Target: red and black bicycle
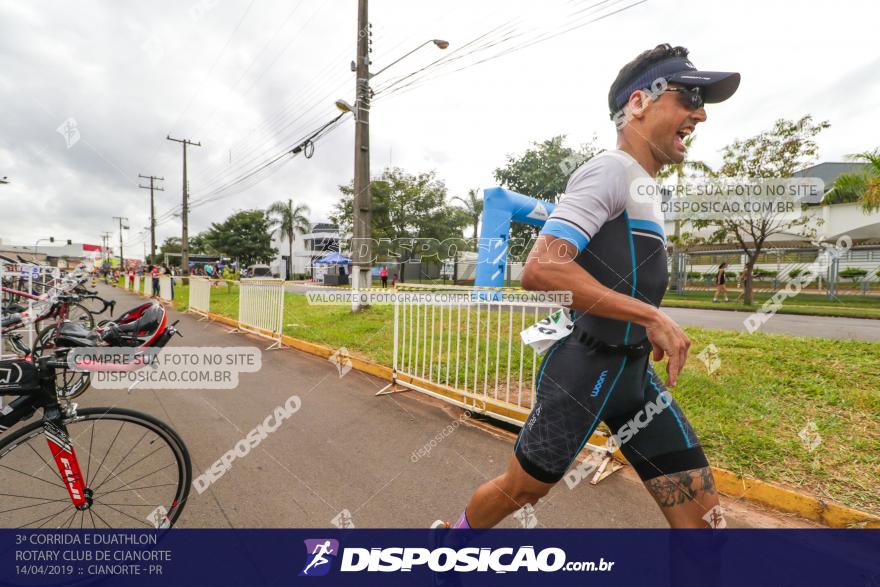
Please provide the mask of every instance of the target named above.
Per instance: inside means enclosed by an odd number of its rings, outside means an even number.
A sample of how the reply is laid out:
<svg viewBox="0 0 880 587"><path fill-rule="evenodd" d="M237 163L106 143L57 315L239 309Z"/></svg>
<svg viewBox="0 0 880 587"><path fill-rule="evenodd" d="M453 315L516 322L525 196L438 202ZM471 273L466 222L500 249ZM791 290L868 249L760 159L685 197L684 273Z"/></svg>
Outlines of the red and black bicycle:
<svg viewBox="0 0 880 587"><path fill-rule="evenodd" d="M0 361L0 395L18 396L0 411L0 527L35 528L102 528L169 527L175 523L185 505L192 479L191 462L186 446L177 433L164 423L144 413L114 407L77 409L77 405L58 396L56 370L69 367L61 349L45 355ZM93 346L103 343L116 346L136 346L148 340L151 346L162 347L177 331L165 323L164 309L157 304L144 304L131 312L136 318L98 333L81 330L68 332L70 345ZM11 427L28 419L42 409L42 418L3 435Z"/></svg>

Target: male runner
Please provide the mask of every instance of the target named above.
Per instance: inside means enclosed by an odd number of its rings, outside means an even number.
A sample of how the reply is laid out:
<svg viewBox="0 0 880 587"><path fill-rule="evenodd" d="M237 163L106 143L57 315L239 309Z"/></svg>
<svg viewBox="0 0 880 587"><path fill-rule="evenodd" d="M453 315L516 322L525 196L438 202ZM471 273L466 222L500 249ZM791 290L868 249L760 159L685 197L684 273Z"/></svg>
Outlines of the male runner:
<svg viewBox="0 0 880 587"><path fill-rule="evenodd" d="M521 281L524 289L572 292L575 329L546 353L538 375L535 405L521 432L506 472L478 488L454 528L490 528L527 504L535 504L562 478L601 420L607 424L672 528L722 527L712 473L694 430L653 369L649 354L656 360L668 357L666 386L674 386L686 360L691 341L676 323L658 309L667 285L666 240L659 200L635 196L631 190L634 181L651 181L664 165L682 162L686 154L684 140L707 116L702 104L725 101L738 89L739 73L698 71L689 61L687 49L663 44L641 54L621 69L609 91L608 102L612 119L617 125L617 148L594 157L572 174L564 197L548 219L530 255ZM449 527L448 523L437 521L434 527Z"/></svg>

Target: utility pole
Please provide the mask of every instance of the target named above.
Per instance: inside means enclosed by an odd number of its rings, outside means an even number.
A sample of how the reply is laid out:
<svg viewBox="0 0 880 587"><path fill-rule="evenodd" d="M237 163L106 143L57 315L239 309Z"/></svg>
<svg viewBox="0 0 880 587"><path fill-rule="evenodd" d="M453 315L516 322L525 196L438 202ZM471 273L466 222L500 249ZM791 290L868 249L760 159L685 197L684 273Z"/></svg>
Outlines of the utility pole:
<svg viewBox="0 0 880 587"><path fill-rule="evenodd" d="M120 270L124 270L124 262L123 239L123 230L128 228L128 217L122 217L114 216L113 219L119 221L119 229L120 251Z"/></svg>
<svg viewBox="0 0 880 587"><path fill-rule="evenodd" d="M182 225L181 250L181 269L183 275L189 275L189 256L188 233L188 192L187 169L187 145L201 146L201 142L194 142L187 139L176 139L167 135L167 140L182 143L183 147L183 175L182 198L182 209L181 213Z"/></svg>
<svg viewBox="0 0 880 587"><path fill-rule="evenodd" d="M109 263L109 240L113 233L105 231L101 236L103 245L102 252L102 269L105 269Z"/></svg>
<svg viewBox="0 0 880 587"><path fill-rule="evenodd" d="M353 289L371 286L371 265L372 257L371 234L371 202L369 140L370 76L369 69L370 61L369 57L372 31L368 21L368 0L358 0L358 28L356 75L356 112L353 213L352 284ZM353 302L352 311L360 310L360 304Z"/></svg>
<svg viewBox="0 0 880 587"><path fill-rule="evenodd" d="M165 189L153 184L155 180L164 181L164 177L146 176L139 174L138 178L149 179L151 185L147 186L139 185L139 188L150 190L150 221L151 255L149 261L151 264L155 259L156 252L155 231L155 216L154 195L154 191L163 191Z"/></svg>

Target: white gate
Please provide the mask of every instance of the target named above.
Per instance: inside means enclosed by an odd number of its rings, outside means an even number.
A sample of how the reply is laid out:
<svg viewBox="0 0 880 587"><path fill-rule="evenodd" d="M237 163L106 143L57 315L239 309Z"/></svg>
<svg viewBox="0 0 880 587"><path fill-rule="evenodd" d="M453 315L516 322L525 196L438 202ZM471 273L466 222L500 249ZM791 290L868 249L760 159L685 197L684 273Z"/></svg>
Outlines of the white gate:
<svg viewBox="0 0 880 587"><path fill-rule="evenodd" d="M159 277L159 298L166 302L171 302L172 298L172 277L170 276L164 275Z"/></svg>
<svg viewBox="0 0 880 587"><path fill-rule="evenodd" d="M489 413L499 419L519 425L528 414L534 402L535 382L539 364L538 355L522 341L519 333L548 314L553 308L544 304L504 301L457 302L450 305L431 303L397 301L395 307L395 324L393 354L393 378L395 383L481 413ZM437 388L451 393L437 392Z"/></svg>
<svg viewBox="0 0 880 587"><path fill-rule="evenodd" d="M238 329L265 337L275 341L267 350L281 347L282 329L283 325L284 281L279 279L245 279L240 281L239 290L239 308Z"/></svg>
<svg viewBox="0 0 880 587"><path fill-rule="evenodd" d="M189 280L189 299L188 306L190 311L199 315L207 317L210 310L210 281L204 278L198 277L191 277Z"/></svg>

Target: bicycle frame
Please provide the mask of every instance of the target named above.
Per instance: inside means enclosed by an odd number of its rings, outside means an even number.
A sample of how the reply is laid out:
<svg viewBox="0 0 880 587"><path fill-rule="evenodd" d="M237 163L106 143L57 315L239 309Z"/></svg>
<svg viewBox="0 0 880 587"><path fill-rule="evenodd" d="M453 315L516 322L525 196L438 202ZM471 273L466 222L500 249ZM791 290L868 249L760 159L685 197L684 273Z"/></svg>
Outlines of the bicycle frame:
<svg viewBox="0 0 880 587"><path fill-rule="evenodd" d="M49 305L49 310L38 316L29 316L20 322L12 324L0 330L3 334L24 328L33 324L37 329L40 322L45 320L54 318L56 329L67 318L67 302L57 300ZM33 298L43 303L49 301L48 295L41 298ZM4 292L8 289L4 287Z"/></svg>
<svg viewBox="0 0 880 587"><path fill-rule="evenodd" d="M47 440L49 448L72 503L78 510L89 506L89 497L76 455L63 422L63 417L76 415L76 404L69 404L65 407L61 406L60 402L55 392L54 384L56 363L52 361L41 360L40 387L38 392L20 396L7 405L8 412L0 415L0 435L19 422L29 419L38 409L43 408L43 433Z"/></svg>

